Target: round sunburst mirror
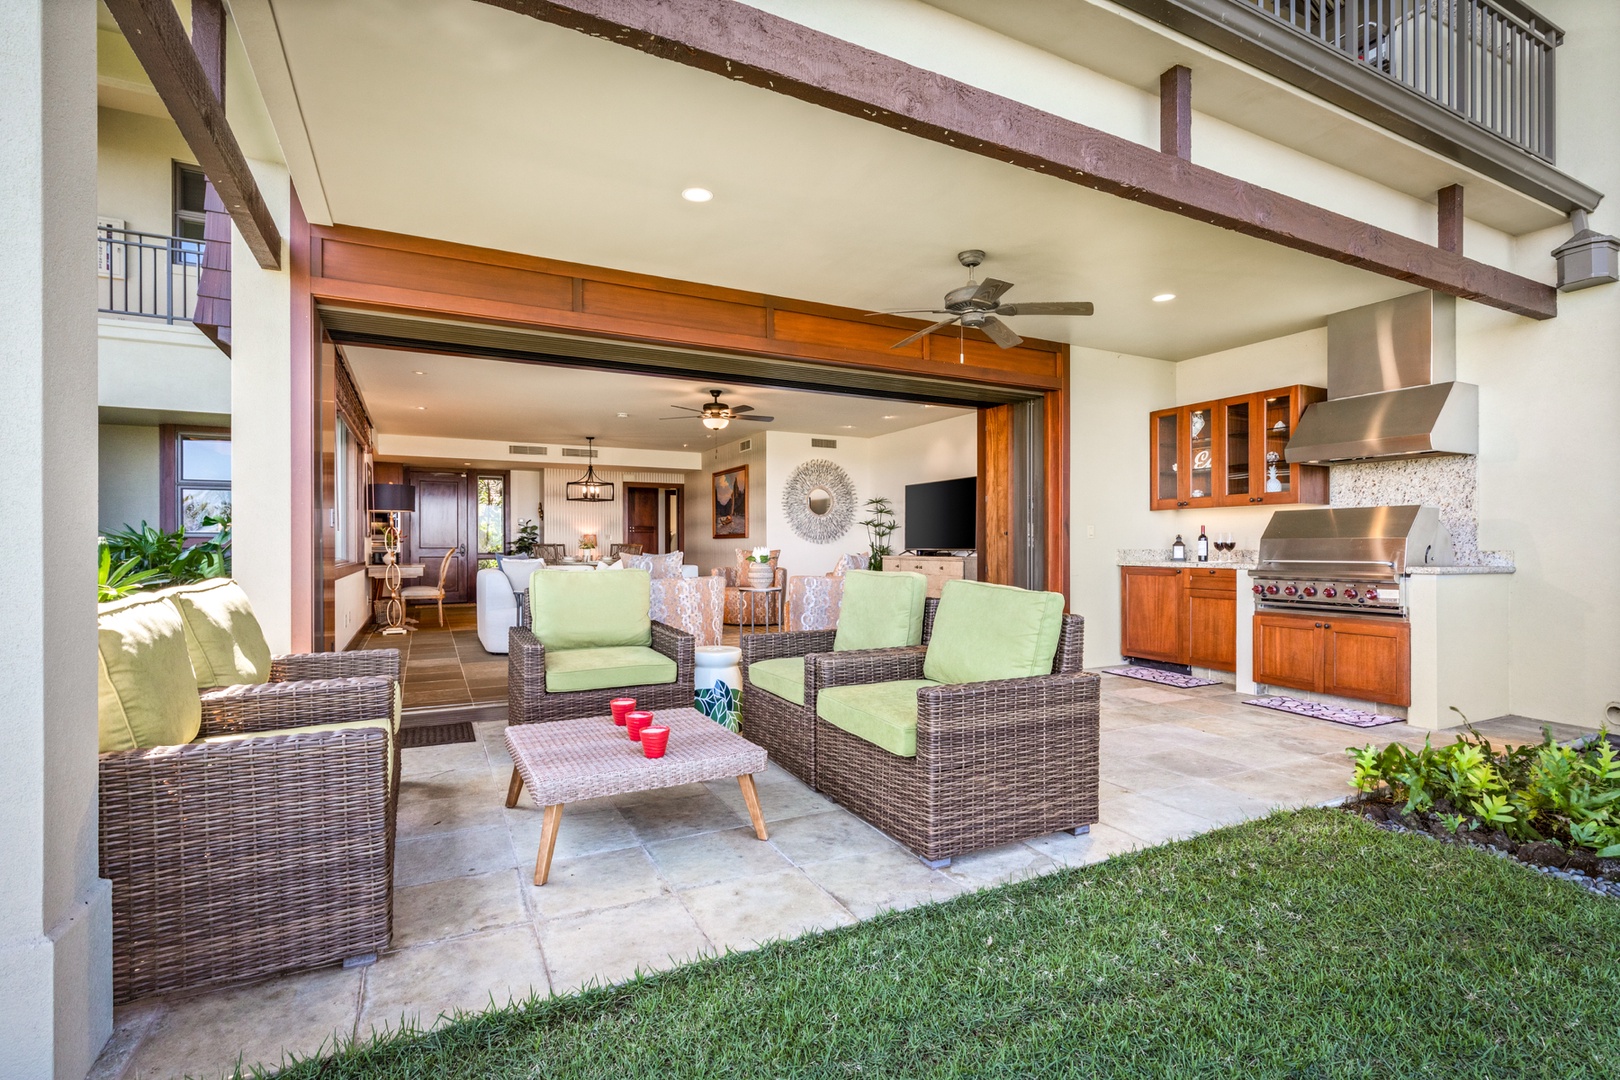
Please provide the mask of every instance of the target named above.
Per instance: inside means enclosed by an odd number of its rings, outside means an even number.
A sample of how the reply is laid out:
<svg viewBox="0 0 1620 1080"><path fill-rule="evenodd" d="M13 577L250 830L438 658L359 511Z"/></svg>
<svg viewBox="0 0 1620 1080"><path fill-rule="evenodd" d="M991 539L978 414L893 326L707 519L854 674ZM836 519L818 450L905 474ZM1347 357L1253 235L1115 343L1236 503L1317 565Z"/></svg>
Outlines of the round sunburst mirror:
<svg viewBox="0 0 1620 1080"><path fill-rule="evenodd" d="M815 459L801 464L790 475L783 491L783 507L793 531L799 538L818 544L832 543L845 535L853 522L856 500L855 488L848 474L839 465L824 459Z"/></svg>

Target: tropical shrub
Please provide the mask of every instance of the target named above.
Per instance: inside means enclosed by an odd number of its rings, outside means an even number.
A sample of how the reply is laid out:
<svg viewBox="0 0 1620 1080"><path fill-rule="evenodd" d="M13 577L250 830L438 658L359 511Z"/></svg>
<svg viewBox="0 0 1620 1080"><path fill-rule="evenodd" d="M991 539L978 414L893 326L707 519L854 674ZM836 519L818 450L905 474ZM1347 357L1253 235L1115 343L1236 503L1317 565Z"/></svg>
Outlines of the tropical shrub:
<svg viewBox="0 0 1620 1080"><path fill-rule="evenodd" d="M219 527L217 532L205 540L187 547L184 531L165 532L142 522L139 528L128 527L103 537L102 542L110 573L123 576L120 580L126 587L123 595L141 588L154 588L231 575L231 526L228 514L204 518L204 524Z"/></svg>
<svg viewBox="0 0 1620 1080"><path fill-rule="evenodd" d="M535 558L540 542L540 528L534 519L524 519L519 522L517 534L509 547L509 554L523 558Z"/></svg>
<svg viewBox="0 0 1620 1080"><path fill-rule="evenodd" d="M139 568L138 559L132 558L114 566L110 548L105 538L98 538L98 602L103 603L124 598L144 588L150 587L159 574L155 570Z"/></svg>
<svg viewBox="0 0 1620 1080"><path fill-rule="evenodd" d="M899 529L891 502L887 497L876 497L866 500L865 509L870 516L858 523L867 529L870 546L870 570L882 570L883 558L893 553L888 538Z"/></svg>
<svg viewBox="0 0 1620 1080"><path fill-rule="evenodd" d="M1366 794L1399 803L1404 814L1434 813L1450 830L1470 829L1499 830L1518 841L1552 840L1566 847L1589 849L1601 857L1620 857L1620 754L1603 731L1580 747L1559 745L1545 732L1542 743L1501 750L1471 730L1450 746L1413 749L1394 743L1378 751L1371 745L1347 750L1356 763L1352 785Z"/></svg>

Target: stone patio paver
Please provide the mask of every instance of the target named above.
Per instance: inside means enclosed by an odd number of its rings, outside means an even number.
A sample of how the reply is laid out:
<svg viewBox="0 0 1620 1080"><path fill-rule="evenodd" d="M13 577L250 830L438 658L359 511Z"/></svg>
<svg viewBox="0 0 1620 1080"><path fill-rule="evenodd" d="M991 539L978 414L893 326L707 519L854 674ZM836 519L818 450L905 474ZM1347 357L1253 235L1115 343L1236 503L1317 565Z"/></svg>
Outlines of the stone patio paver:
<svg viewBox="0 0 1620 1080"><path fill-rule="evenodd" d="M336 1035L363 1037L408 1015L430 1025L442 1013L528 995L620 980L698 957L937 901L1000 882L1086 864L1281 807L1308 805L1345 797L1351 768L1342 748L1371 741L1422 744L1424 733L1401 725L1361 730L1249 707L1229 687L1183 690L1103 677L1100 821L1085 837L1059 833L959 858L947 871L931 870L886 837L774 766L756 780L771 839L761 843L747 828L746 807L735 782L716 782L573 804L564 813L549 885L530 884L542 814L526 797L510 811L501 806L511 769L497 720L477 723L477 742L405 750L396 869L395 941L372 967L300 973L224 989L131 1003L116 1010L117 1034L96 1068L99 1080L220 1074L237 1060L277 1062L283 1051L311 1055Z"/></svg>

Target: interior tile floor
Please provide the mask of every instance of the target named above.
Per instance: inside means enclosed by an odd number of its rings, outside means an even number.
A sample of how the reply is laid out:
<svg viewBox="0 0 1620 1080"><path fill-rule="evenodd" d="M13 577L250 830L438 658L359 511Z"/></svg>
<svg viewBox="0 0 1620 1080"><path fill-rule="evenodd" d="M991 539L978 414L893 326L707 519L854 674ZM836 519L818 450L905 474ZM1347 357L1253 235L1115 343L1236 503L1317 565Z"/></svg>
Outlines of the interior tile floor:
<svg viewBox="0 0 1620 1080"><path fill-rule="evenodd" d="M401 654L403 704L406 709L441 707L507 701L507 655L486 652L477 636L475 604L445 604L445 626L439 627L437 605L410 606L408 614L420 622L409 634L385 636L373 625L350 646L355 649L398 648Z"/></svg>
<svg viewBox="0 0 1620 1080"><path fill-rule="evenodd" d="M905 908L1194 834L1285 807L1342 799L1351 770L1344 747L1391 740L1420 744L1425 733L1402 724L1366 731L1244 706L1228 686L1184 690L1103 676L1100 821L1087 836L1051 835L959 858L947 870L930 870L903 849L773 765L757 782L771 837L755 840L734 780L571 805L565 810L549 885L531 884L542 814L526 797L514 810L503 806L510 770L499 721L478 723L476 742L404 750L400 807L394 942L376 964L358 969L327 968L213 991L134 1002L116 1010L116 1032L92 1075L103 1080L221 1074L239 1063L274 1065L286 1054L313 1055L341 1040L407 1024L429 1027L458 1012L617 980L710 954L859 921L883 910Z"/></svg>

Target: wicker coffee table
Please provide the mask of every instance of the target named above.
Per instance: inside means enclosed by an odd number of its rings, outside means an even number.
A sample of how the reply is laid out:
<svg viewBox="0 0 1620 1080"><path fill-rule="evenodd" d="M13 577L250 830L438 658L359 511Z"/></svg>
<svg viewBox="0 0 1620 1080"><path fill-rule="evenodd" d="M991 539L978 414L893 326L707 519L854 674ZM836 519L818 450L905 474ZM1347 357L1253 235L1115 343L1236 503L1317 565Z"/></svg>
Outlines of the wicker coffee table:
<svg viewBox="0 0 1620 1080"><path fill-rule="evenodd" d="M611 716L507 726L504 741L515 764L505 806L514 807L525 785L534 801L545 809L534 879L535 885L545 885L565 803L731 777L737 778L758 839L768 838L752 775L767 768L766 751L711 721L692 708L657 709L656 722L671 729L665 757L645 759L639 743L628 740L625 729L614 724Z"/></svg>

